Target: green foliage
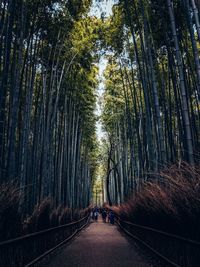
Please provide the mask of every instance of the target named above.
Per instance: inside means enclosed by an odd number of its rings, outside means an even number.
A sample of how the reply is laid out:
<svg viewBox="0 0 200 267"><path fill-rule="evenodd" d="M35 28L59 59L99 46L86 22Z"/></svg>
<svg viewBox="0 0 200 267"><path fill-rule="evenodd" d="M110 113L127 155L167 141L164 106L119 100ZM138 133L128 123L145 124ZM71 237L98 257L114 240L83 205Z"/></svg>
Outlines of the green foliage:
<svg viewBox="0 0 200 267"><path fill-rule="evenodd" d="M112 18L109 18L107 23L108 25L106 29L105 38L106 45L111 47L111 49L113 49L120 54L123 50L124 40L125 36L124 35L124 15L120 7L116 5L113 9L113 14Z"/></svg>

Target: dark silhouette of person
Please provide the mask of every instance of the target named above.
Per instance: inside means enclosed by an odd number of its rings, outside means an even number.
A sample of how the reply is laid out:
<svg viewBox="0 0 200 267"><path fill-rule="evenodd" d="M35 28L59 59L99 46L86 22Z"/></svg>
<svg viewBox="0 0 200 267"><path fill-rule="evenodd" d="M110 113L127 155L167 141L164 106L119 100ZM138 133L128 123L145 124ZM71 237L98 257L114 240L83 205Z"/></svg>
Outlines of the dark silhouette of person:
<svg viewBox="0 0 200 267"><path fill-rule="evenodd" d="M103 222L105 222L106 224L107 212L104 208L102 211L102 216Z"/></svg>
<svg viewBox="0 0 200 267"><path fill-rule="evenodd" d="M109 221L111 225L112 224L113 226L114 222L114 213L111 211L110 210L108 217L109 217Z"/></svg>

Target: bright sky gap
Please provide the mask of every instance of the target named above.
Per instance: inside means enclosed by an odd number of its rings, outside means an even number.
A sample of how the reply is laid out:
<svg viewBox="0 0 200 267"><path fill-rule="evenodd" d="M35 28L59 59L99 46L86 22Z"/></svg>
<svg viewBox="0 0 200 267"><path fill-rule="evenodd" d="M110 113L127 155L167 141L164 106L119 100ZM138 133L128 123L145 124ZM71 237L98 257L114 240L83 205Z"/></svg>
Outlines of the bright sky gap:
<svg viewBox="0 0 200 267"><path fill-rule="evenodd" d="M91 8L90 15L92 16L96 16L97 18L101 18L102 14L104 17L108 17L112 15L112 9L113 5L117 2L114 0L106 0L98 1L94 0ZM96 110L95 112L98 117L101 115L101 99L102 99L105 88L104 82L104 78L103 74L106 68L107 62L106 58L103 56L102 55L98 64L99 70L99 85L97 89L98 101L97 99ZM99 141L104 137L104 133L102 129L102 125L100 120L99 119L96 123L96 129L97 137Z"/></svg>

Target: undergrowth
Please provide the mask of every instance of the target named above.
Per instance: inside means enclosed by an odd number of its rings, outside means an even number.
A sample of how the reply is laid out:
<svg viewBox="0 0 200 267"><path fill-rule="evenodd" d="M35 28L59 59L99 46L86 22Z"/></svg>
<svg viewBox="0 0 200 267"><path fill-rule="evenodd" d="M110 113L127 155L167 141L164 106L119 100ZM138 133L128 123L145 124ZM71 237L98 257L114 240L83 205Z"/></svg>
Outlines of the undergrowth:
<svg viewBox="0 0 200 267"><path fill-rule="evenodd" d="M24 203L20 203L20 192L17 187L15 183L6 183L1 185L0 186L0 241L11 239L16 237L43 230L65 224L81 219L89 213L89 208L81 210L76 209L74 210L61 205L57 207L52 199L48 198L44 199L41 203L36 205L31 215L29 215L23 219L19 208Z"/></svg>
<svg viewBox="0 0 200 267"><path fill-rule="evenodd" d="M134 223L151 227L183 236L195 239L200 239L200 167L194 167L186 163L182 163L181 166L174 165L161 172L155 180L148 181L143 184L141 191L136 194L126 203L118 207L113 207L114 211L124 219L127 219L134 222Z"/></svg>
<svg viewBox="0 0 200 267"><path fill-rule="evenodd" d="M139 225L146 226L160 230L193 240L200 241L200 166L192 166L186 163L182 163L181 165L176 164L169 167L164 170L158 175L154 176L154 178L142 184L141 191L136 194L126 203L120 206L116 206L112 207L115 213L122 219L127 220ZM173 243L169 240L163 240L161 236L148 232L143 232L138 230L133 234L141 236L144 239L148 240L151 244L156 246L167 254L167 256L172 255L172 258L178 260L181 266L196 266L195 256L191 254L192 250L194 252L196 248L187 248L184 256L180 248L184 245L177 241Z"/></svg>

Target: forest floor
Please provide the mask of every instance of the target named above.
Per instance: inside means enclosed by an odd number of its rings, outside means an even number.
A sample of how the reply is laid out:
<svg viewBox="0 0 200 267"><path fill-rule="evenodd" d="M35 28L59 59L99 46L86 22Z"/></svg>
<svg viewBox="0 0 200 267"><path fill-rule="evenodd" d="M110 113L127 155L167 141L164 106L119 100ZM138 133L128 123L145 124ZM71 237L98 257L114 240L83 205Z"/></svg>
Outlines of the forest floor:
<svg viewBox="0 0 200 267"><path fill-rule="evenodd" d="M122 233L118 229L116 226L103 223L100 219L99 222L95 222L91 223L89 227L82 231L72 242L49 257L48 261L42 264L43 267L107 267L150 267L157 266L153 264L149 263L149 258L139 252L137 245L133 240L127 237Z"/></svg>

